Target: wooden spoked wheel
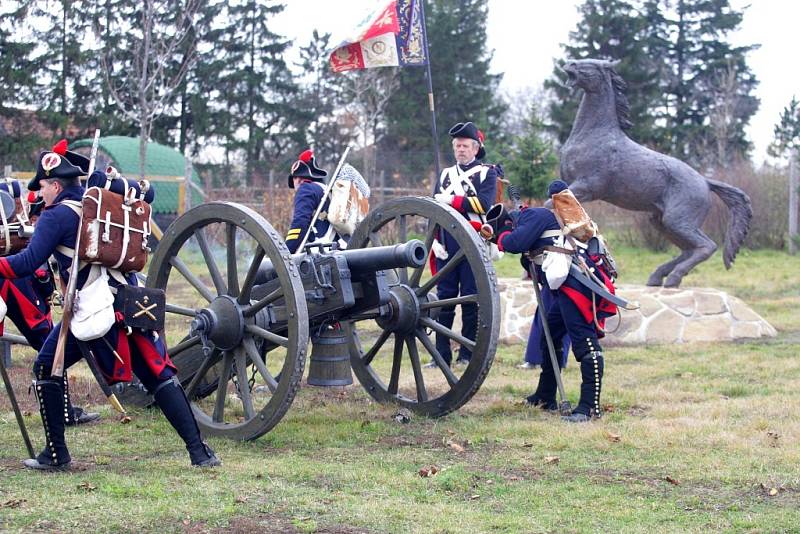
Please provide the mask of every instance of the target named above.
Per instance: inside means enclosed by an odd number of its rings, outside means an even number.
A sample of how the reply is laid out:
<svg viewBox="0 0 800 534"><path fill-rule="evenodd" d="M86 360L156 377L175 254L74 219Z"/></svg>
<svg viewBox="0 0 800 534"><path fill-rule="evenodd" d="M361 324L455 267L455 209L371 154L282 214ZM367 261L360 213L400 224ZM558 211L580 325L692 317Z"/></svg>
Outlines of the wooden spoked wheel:
<svg viewBox="0 0 800 534"><path fill-rule="evenodd" d="M290 255L281 237L263 217L247 207L228 202L211 202L192 209L181 216L167 229L152 258L146 286L165 289L167 297L167 335L169 353L179 370L179 378L189 397L199 425L204 433L242 440L254 439L266 433L280 421L292 403L302 378L308 341L308 319L304 291ZM263 261L272 263L273 281L267 294L258 294L260 270Z"/></svg>
<svg viewBox="0 0 800 534"><path fill-rule="evenodd" d="M456 410L467 402L480 387L488 373L494 358L499 330L500 310L495 273L486 244L458 211L422 197L393 200L373 210L357 228L350 241L349 249L404 243L413 238L421 238L429 252L435 236L445 231L456 240L460 248L435 275L430 276L427 265L414 269L395 269L389 275L391 298L388 305L359 315L344 323L350 338L351 365L358 379L372 397L381 402L395 402L417 413L437 417ZM443 326L436 320L443 307L477 304L477 332L474 340L468 339L454 328ZM444 300L437 298L436 285L448 274L465 266L472 272L476 283L477 293ZM448 367L436 347L435 339L436 333L448 339L455 355L457 347L468 347L473 353L467 367ZM432 369L424 366L429 360L437 363Z"/></svg>

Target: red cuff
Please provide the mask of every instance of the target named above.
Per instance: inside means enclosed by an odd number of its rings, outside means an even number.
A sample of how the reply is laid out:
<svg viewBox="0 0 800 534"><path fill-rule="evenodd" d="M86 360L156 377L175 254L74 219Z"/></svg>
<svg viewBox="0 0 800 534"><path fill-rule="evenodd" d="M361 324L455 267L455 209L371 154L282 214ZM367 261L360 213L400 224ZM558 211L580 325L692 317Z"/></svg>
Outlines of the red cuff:
<svg viewBox="0 0 800 534"><path fill-rule="evenodd" d="M458 211L464 213L465 211L463 207L464 202L466 197L462 196L455 196L454 195L453 200L451 205Z"/></svg>
<svg viewBox="0 0 800 534"><path fill-rule="evenodd" d="M506 231L504 232L503 232L498 236L497 241L498 250L502 252L504 251L504 249L502 245L502 241L505 236L511 233L511 231Z"/></svg>
<svg viewBox="0 0 800 534"><path fill-rule="evenodd" d="M17 277L10 265L7 258L0 258L0 277L5 278L15 278Z"/></svg>

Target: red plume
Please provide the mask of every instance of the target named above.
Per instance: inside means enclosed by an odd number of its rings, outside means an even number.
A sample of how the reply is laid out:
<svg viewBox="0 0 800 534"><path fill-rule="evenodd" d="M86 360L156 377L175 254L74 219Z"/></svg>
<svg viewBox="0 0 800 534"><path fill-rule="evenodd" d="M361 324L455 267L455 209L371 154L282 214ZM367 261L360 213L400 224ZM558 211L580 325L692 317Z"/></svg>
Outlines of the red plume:
<svg viewBox="0 0 800 534"><path fill-rule="evenodd" d="M485 139L485 134L480 130L478 130L478 136L481 144L483 144Z"/></svg>
<svg viewBox="0 0 800 534"><path fill-rule="evenodd" d="M38 194L34 191L30 191L28 194L27 199L28 203L32 204L36 202L38 198Z"/></svg>
<svg viewBox="0 0 800 534"><path fill-rule="evenodd" d="M298 156L298 159L306 163L309 163L314 156L313 152L311 149L307 149Z"/></svg>
<svg viewBox="0 0 800 534"><path fill-rule="evenodd" d="M54 145L52 149L52 151L59 155L63 156L66 154L67 148L67 143L66 139L62 139Z"/></svg>

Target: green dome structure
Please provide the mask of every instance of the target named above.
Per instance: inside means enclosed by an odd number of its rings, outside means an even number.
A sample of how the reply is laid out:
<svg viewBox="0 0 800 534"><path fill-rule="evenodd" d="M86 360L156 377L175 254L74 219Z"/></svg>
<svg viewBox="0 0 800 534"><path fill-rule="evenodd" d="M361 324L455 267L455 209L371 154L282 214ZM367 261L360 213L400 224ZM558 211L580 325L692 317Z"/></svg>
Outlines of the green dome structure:
<svg viewBox="0 0 800 534"><path fill-rule="evenodd" d="M178 214L184 212L185 186L184 180L186 160L183 154L170 147L152 141L147 144L146 153L145 176L155 188L156 194L153 209L153 214ZM124 176L134 179L139 177L139 139L125 136L108 136L99 138L98 154L96 168L104 168L110 165L114 167ZM69 145L69 149L88 156L93 142L91 138L77 140ZM190 189L192 193L191 204L196 205L204 201L195 187ZM196 185L201 186L199 175L192 169L192 180Z"/></svg>

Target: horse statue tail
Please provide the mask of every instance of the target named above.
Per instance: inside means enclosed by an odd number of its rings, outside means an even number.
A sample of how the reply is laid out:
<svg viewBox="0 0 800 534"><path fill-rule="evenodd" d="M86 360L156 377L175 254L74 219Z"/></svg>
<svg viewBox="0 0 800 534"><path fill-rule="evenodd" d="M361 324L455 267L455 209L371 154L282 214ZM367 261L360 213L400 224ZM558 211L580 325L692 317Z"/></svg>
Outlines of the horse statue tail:
<svg viewBox="0 0 800 534"><path fill-rule="evenodd" d="M753 214L750 198L745 192L738 188L722 182L706 179L713 192L717 194L730 210L730 214L723 252L723 259L726 269L730 269L737 253L748 232Z"/></svg>

